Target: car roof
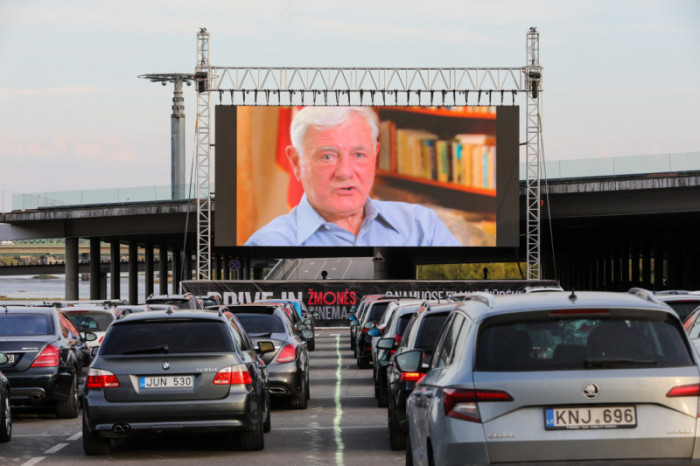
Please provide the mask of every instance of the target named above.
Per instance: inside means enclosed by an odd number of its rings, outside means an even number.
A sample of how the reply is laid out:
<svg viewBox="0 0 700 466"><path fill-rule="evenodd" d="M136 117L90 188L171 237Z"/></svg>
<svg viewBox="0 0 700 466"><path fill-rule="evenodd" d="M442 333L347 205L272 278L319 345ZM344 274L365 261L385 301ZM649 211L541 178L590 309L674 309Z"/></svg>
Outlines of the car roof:
<svg viewBox="0 0 700 466"><path fill-rule="evenodd" d="M23 306L19 306L0 304L0 314L16 313L20 313L27 314L25 313L44 314L52 314L59 311L59 309L53 307L31 306L33 307Z"/></svg>
<svg viewBox="0 0 700 466"><path fill-rule="evenodd" d="M204 312L200 310L189 310L175 311L169 310L163 311L157 310L155 311L132 313L128 314L113 322L112 325L120 325L126 323L137 321L160 320L204 320L223 321L223 313Z"/></svg>
<svg viewBox="0 0 700 466"><path fill-rule="evenodd" d="M463 309L481 316L486 317L497 314L514 313L533 310L591 309L596 308L653 310L662 311L674 315L676 314L668 305L656 299L651 292L639 289L633 289L628 292L609 292L587 291L578 292L530 293L503 295L492 295L485 293L472 293L472 299L457 304L456 309Z"/></svg>
<svg viewBox="0 0 700 466"><path fill-rule="evenodd" d="M257 302L259 303L252 303L233 305L228 305L222 306L224 309L235 314L236 313L264 313L271 314L276 310L285 311L281 308L273 303L266 304Z"/></svg>

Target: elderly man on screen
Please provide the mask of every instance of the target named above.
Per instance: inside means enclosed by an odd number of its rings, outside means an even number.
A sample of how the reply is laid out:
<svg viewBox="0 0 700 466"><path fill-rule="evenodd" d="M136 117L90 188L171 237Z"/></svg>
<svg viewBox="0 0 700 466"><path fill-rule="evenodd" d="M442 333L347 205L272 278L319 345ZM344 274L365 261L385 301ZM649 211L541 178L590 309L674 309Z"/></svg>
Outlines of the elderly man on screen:
<svg viewBox="0 0 700 466"><path fill-rule="evenodd" d="M374 180L377 155L379 148L378 137L379 127L377 114L370 107L305 107L297 113L292 122L290 132L292 144L285 149L295 176L301 183L305 192L297 206L290 212L277 218L254 233L244 245L248 246L460 246L461 244L432 210L417 204L373 200L369 196Z"/></svg>

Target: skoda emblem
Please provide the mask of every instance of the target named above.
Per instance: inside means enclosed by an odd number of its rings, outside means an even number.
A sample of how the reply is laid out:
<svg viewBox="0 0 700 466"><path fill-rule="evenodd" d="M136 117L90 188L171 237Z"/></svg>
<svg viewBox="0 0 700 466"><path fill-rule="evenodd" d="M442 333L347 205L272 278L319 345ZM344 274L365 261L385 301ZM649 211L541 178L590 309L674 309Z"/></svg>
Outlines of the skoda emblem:
<svg viewBox="0 0 700 466"><path fill-rule="evenodd" d="M594 399L598 397L600 390L599 386L595 383L591 382L584 384L582 388L583 396L588 399Z"/></svg>
<svg viewBox="0 0 700 466"><path fill-rule="evenodd" d="M162 363L162 367L164 370L168 370L170 367L170 363L166 361Z"/></svg>

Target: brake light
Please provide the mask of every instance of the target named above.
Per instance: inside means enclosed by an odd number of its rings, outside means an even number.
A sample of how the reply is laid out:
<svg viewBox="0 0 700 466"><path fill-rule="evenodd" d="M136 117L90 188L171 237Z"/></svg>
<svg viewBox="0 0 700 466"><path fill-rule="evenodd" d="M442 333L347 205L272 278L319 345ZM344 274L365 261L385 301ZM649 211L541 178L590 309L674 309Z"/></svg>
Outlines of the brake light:
<svg viewBox="0 0 700 466"><path fill-rule="evenodd" d="M277 361L281 363L290 362L296 360L296 347L290 344L286 346L282 349L277 357Z"/></svg>
<svg viewBox="0 0 700 466"><path fill-rule="evenodd" d="M90 368L88 372L86 383L86 388L110 388L119 387L119 383L117 377L112 373L108 371L94 368Z"/></svg>
<svg viewBox="0 0 700 466"><path fill-rule="evenodd" d="M103 340L104 340L104 336L101 336L98 341L98 344L102 344Z"/></svg>
<svg viewBox="0 0 700 466"><path fill-rule="evenodd" d="M235 366L231 366L221 369L214 378L213 384L218 385L233 385L252 384L252 377L244 364Z"/></svg>
<svg viewBox="0 0 700 466"><path fill-rule="evenodd" d="M59 364L59 359L60 351L56 346L52 345L48 345L37 357L33 363L32 363L31 367L57 367Z"/></svg>
<svg viewBox="0 0 700 466"><path fill-rule="evenodd" d="M417 381L422 378L423 374L419 372L401 372L400 377L400 381L413 381L413 382Z"/></svg>
<svg viewBox="0 0 700 466"><path fill-rule="evenodd" d="M482 389L476 390L452 389L443 389L443 399L444 411L446 416L473 422L481 422L477 402L488 402L513 401L513 398L506 392L498 390L486 390Z"/></svg>
<svg viewBox="0 0 700 466"><path fill-rule="evenodd" d="M393 336L394 340L394 345L397 346L401 343L402 339L402 335L400 334L396 334Z"/></svg>
<svg viewBox="0 0 700 466"><path fill-rule="evenodd" d="M673 387L666 395L668 397L673 397L696 396L700 396L700 384L692 384L690 385L686 385Z"/></svg>

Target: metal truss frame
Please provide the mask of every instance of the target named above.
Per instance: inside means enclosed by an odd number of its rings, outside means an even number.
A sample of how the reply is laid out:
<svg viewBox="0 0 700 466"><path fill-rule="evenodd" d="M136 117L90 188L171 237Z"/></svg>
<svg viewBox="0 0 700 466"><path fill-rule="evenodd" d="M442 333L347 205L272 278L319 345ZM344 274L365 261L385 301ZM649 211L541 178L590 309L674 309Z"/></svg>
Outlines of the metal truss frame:
<svg viewBox="0 0 700 466"><path fill-rule="evenodd" d="M528 278L540 277L539 234L539 100L537 95L541 88L541 68L539 64L539 33L532 27L527 36L527 67L385 68L366 68L242 67L211 66L209 62L209 34L204 28L197 34L198 46L196 74L198 82L198 143L197 156L198 230L197 279L208 279L211 275L211 199L209 171L212 148L209 140L210 96L218 94L219 102L235 105L363 105L401 106L514 105L519 92L527 94L528 104L527 133L528 189ZM538 211L531 216L530 209L535 207ZM537 202L529 202L533 195Z"/></svg>

